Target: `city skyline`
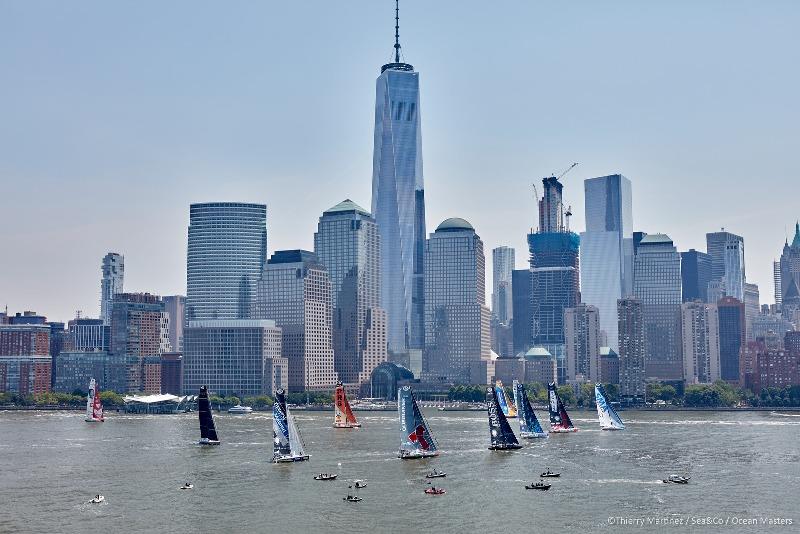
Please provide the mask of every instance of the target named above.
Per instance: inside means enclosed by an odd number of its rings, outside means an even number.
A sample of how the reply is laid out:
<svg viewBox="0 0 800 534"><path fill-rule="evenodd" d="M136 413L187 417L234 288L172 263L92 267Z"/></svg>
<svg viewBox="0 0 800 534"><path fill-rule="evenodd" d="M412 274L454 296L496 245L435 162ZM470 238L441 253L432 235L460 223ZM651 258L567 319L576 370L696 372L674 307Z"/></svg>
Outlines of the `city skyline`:
<svg viewBox="0 0 800 534"><path fill-rule="evenodd" d="M168 26L187 12L178 4L163 7L163 21L150 28L152 39L143 39L143 14L126 12L135 23L112 35L103 22L120 14L121 6L10 6L9 29L0 40L9 53L2 61L22 82L6 88L8 128L3 137L7 151L0 168L4 189L0 209L12 220L26 223L0 237L0 246L16 259L0 265L0 304L12 310L31 308L53 319L68 321L81 308L85 317L98 317L97 259L112 250L126 256L126 289L165 295L185 294L185 233L189 203L216 201L264 203L269 207L270 251L312 247L316 215L345 196L369 206L375 67L392 59L393 5L363 2L350 6L280 6L271 19L243 8L219 20L220 11L201 6L189 11L198 26L181 39ZM798 110L783 106L797 85L796 77L779 66L791 62L791 4L720 11L709 6L627 7L629 14L590 6L539 8L520 6L492 16L503 26L503 40L484 39L467 55L457 54L465 31L476 35L487 22L480 9L462 5L458 30L451 25L453 5L401 5L401 37L405 59L423 73L427 226L454 215L471 221L490 249L503 244L525 251L525 236L537 217L530 184L577 161L582 164L566 178L565 204L581 207L581 180L621 172L633 183L634 230L669 233L679 250L704 250L704 234L724 228L745 238L748 282L758 283L763 302L772 302L772 266L798 215L791 195L776 195L793 177L779 162L782 146L794 143ZM295 25L276 22L301 18L314 29L295 47L282 47L268 74L251 75L254 57L290 38ZM191 55L187 45L220 23L231 40L213 40L208 54ZM531 38L524 21L542 17L560 26L557 46L549 28ZM345 61L306 68L324 44ZM60 54L31 43L44 30L65 45ZM755 22L770 23L771 33L747 40ZM664 51L659 42L678 31L686 37ZM557 81L549 88L535 87L531 80L542 75ZM760 187L742 195L744 182L761 175ZM584 228L582 209L574 209L573 232ZM322 79L331 84L331 93L310 92ZM296 129L313 118L320 132ZM688 77L694 82L677 86L663 81ZM729 109L737 109L735 124L750 123L748 128L734 128ZM153 84L167 75L177 89ZM619 31L609 40L603 22ZM281 88L279 78L302 81ZM100 38L109 41L102 51L93 45ZM683 25L689 11L698 25ZM716 60L709 74L703 58ZM54 251L62 256L57 264L49 260ZM592 81L591 96L580 88ZM484 68L484 77L466 66ZM636 51L624 44L636 38ZM55 87L73 88L55 95Z"/></svg>

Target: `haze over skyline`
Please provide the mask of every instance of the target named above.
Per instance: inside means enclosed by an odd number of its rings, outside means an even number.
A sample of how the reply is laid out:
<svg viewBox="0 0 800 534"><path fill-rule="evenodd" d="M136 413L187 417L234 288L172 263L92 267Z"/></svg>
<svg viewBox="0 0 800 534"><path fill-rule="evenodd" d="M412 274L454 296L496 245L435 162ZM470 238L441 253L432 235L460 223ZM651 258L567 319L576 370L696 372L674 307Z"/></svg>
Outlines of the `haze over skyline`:
<svg viewBox="0 0 800 534"><path fill-rule="evenodd" d="M393 2L359 1L335 4L315 0L301 3L220 5L209 2L177 2L147 6L117 3L7 3L0 18L0 115L0 209L6 226L0 236L0 304L13 312L29 308L56 320L99 315L101 258L110 250L125 255L125 289L166 295L186 292L186 240L190 203L215 200L267 203L268 250L313 248L313 235L322 212L346 198L370 208L375 79L393 52ZM798 102L800 50L795 35L800 9L796 2L676 2L658 6L634 2L507 5L503 10L478 2L402 0L399 27L404 58L420 73L420 104L428 233L448 216L469 219L485 244L489 267L492 247L515 246L518 269L528 264L525 235L538 217L530 183L581 162L564 180L565 202L573 206L572 231L584 229L583 179L621 172L632 181L634 230L668 233L680 250L705 250L705 234L723 227L744 237L748 280L759 284L762 302L773 302L772 264L800 214L793 149L800 143Z"/></svg>

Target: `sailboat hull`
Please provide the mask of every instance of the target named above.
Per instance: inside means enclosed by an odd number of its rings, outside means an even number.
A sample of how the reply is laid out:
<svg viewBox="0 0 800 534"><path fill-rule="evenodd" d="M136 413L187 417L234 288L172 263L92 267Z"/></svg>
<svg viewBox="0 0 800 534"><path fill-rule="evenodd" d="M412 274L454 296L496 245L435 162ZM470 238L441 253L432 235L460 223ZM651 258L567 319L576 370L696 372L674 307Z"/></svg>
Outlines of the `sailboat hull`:
<svg viewBox="0 0 800 534"><path fill-rule="evenodd" d="M495 451L510 450L514 450L521 449L523 445L515 444L500 444L502 445L497 445L489 446L488 449L491 450Z"/></svg>
<svg viewBox="0 0 800 534"><path fill-rule="evenodd" d="M625 427L607 426L603 426L602 425L601 430L608 431L614 431L623 430L624 428Z"/></svg>
<svg viewBox="0 0 800 534"><path fill-rule="evenodd" d="M551 433L569 433L576 432L579 430L578 429L574 427L572 428L552 428L548 431Z"/></svg>
<svg viewBox="0 0 800 534"><path fill-rule="evenodd" d="M399 454L398 453L398 458L407 460L420 459L426 458L435 457L439 455L438 451L411 451L401 450Z"/></svg>
<svg viewBox="0 0 800 534"><path fill-rule="evenodd" d="M548 438L548 433L544 432L520 432L520 437L526 439Z"/></svg>
<svg viewBox="0 0 800 534"><path fill-rule="evenodd" d="M101 423L105 421L103 419L99 419L87 418L86 417L85 422L92 423Z"/></svg>
<svg viewBox="0 0 800 534"><path fill-rule="evenodd" d="M359 428L363 425L357 422L355 423L343 422L345 423L334 423L333 426L335 428Z"/></svg>
<svg viewBox="0 0 800 534"><path fill-rule="evenodd" d="M219 445L221 441L215 440L211 440L207 438L202 438L198 441L198 445L205 446L212 446Z"/></svg>
<svg viewBox="0 0 800 534"><path fill-rule="evenodd" d="M291 463L309 460L310 456L308 455L299 455L295 456L279 456L273 458L273 463Z"/></svg>

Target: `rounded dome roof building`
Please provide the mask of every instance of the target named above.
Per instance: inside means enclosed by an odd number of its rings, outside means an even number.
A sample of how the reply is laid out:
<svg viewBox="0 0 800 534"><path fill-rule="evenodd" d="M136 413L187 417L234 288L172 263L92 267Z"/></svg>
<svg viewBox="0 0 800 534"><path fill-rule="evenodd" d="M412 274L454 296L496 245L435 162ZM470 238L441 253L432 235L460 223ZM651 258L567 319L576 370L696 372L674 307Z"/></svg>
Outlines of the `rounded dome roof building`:
<svg viewBox="0 0 800 534"><path fill-rule="evenodd" d="M474 233L474 228L469 222L462 218L455 217L453 218L449 218L445 220L436 228L436 232L461 231L473 231Z"/></svg>

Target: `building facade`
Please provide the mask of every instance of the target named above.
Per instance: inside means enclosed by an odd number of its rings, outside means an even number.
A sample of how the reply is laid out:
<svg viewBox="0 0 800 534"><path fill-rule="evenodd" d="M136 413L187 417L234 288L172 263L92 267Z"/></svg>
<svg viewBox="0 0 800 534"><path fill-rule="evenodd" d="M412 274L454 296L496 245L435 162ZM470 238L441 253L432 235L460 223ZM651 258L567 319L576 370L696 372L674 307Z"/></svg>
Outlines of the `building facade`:
<svg viewBox="0 0 800 534"><path fill-rule="evenodd" d="M102 259L101 270L102 275L101 282L100 317L106 325L110 325L111 321L111 308L113 301L115 295L124 291L124 257L118 253L110 252Z"/></svg>
<svg viewBox="0 0 800 534"><path fill-rule="evenodd" d="M740 301L744 301L744 285L746 280L745 271L744 244L741 236L723 230L721 232L706 233L707 250L712 262L712 282L720 283L724 295L733 297Z"/></svg>
<svg viewBox="0 0 800 534"><path fill-rule="evenodd" d="M380 287L380 240L377 226L371 214L348 199L322 213L314 239L315 252L319 260L327 269L332 288L334 368L340 380L346 384L367 385L374 368L387 360L387 325L386 312L381 308Z"/></svg>
<svg viewBox="0 0 800 534"><path fill-rule="evenodd" d="M754 340L753 331L753 320L761 314L760 304L759 288L757 284L749 283L744 283L744 299L746 330L746 340Z"/></svg>
<svg viewBox="0 0 800 534"><path fill-rule="evenodd" d="M509 325L513 317L513 282L512 275L515 265L515 249L507 246L500 246L492 250L493 268L492 301L492 318L497 320L500 324Z"/></svg>
<svg viewBox="0 0 800 534"><path fill-rule="evenodd" d="M581 298L582 302L595 306L599 310L600 327L612 348L616 349L617 335L616 305L618 299L631 294L633 285L633 244L631 183L626 177L618 174L584 180L585 198L586 231L580 234Z"/></svg>
<svg viewBox="0 0 800 534"><path fill-rule="evenodd" d="M712 383L720 378L720 347L718 310L716 304L709 304L698 301L683 303L681 309L684 373L683 378L687 384Z"/></svg>
<svg viewBox="0 0 800 534"><path fill-rule="evenodd" d="M72 393L77 390L83 392L88 392L89 382L93 378L97 381L100 391L111 391L121 394L127 393L128 381L128 359L123 355L114 355L102 350L94 351L84 351L78 350L62 352L56 362L56 377L54 391L62 393Z"/></svg>
<svg viewBox="0 0 800 534"><path fill-rule="evenodd" d="M183 393L195 395L201 386L207 386L210 391L218 394L243 396L274 395L277 388L286 388L288 384L288 361L282 354L282 331L273 320L230 319L216 320L190 321L185 331L185 350L183 362Z"/></svg>
<svg viewBox="0 0 800 534"><path fill-rule="evenodd" d="M183 349L183 330L186 322L185 313L185 309L186 297L181 295L163 296L165 311L169 318L169 339L172 350L180 353Z"/></svg>
<svg viewBox="0 0 800 534"><path fill-rule="evenodd" d="M81 318L76 318L68 322L68 329L70 341L70 349L79 352L110 351L110 323L106 325L103 319Z"/></svg>
<svg viewBox="0 0 800 534"><path fill-rule="evenodd" d="M670 238L663 234L648 234L640 243L635 257L634 276L634 295L641 301L646 338L646 377L661 380L681 380L683 376L683 363L681 353L681 288L680 257Z"/></svg>
<svg viewBox="0 0 800 534"><path fill-rule="evenodd" d="M423 365L423 374L433 378L468 384L471 380L471 369L490 359L490 313L485 304L485 259L482 241L470 224L463 219L453 218L442 222L427 240L425 256L425 346Z"/></svg>
<svg viewBox="0 0 800 534"><path fill-rule="evenodd" d="M532 292L532 273L530 269L523 269L512 271L512 301L514 318L512 322L512 326L513 350L514 354L524 354L532 345L532 339L533 329L531 312L533 299Z"/></svg>
<svg viewBox="0 0 800 534"><path fill-rule="evenodd" d="M600 315L597 307L581 303L575 307L565 309L565 337L566 345L567 381L586 381L599 382L601 377L600 360Z"/></svg>
<svg viewBox="0 0 800 534"><path fill-rule="evenodd" d="M255 286L266 261L267 249L267 205L229 202L194 204L190 205L190 221L188 230L186 320L225 319L249 319L255 293Z"/></svg>
<svg viewBox="0 0 800 534"><path fill-rule="evenodd" d="M788 318L792 318L796 310L800 309L800 223L796 223L795 234L791 244L787 241L783 248L779 263L779 272L776 274L778 279L777 282L780 287L780 302L778 302L778 295L776 292L776 303L780 304L784 317Z"/></svg>
<svg viewBox="0 0 800 534"><path fill-rule="evenodd" d="M745 342L745 310L742 302L732 297L723 297L717 302L719 321L720 356L720 379L731 382L738 382L740 374L740 351Z"/></svg>
<svg viewBox="0 0 800 534"><path fill-rule="evenodd" d="M388 314L388 343L390 353L401 353L411 349L422 349L424 342L424 284L425 210L422 156L419 75L411 65L400 61L398 41L395 62L383 65L376 82L375 119L372 188L372 213L376 219L380 236L382 307Z"/></svg>
<svg viewBox="0 0 800 534"><path fill-rule="evenodd" d="M312 252L301 250L275 251L268 262L258 283L255 316L260 319L272 319L282 331L282 355L288 359L288 390L292 392L334 389L337 379L334 364L334 354L332 332L332 308L331 283L327 269Z"/></svg>
<svg viewBox="0 0 800 534"><path fill-rule="evenodd" d="M640 299L633 297L629 297L618 300L618 317L619 373L620 395L623 402L633 404L641 403L645 401L646 390L645 375L647 349L644 319L644 305Z"/></svg>
<svg viewBox="0 0 800 534"><path fill-rule="evenodd" d="M52 373L52 359L50 355L50 326L43 324L24 324L0 324L0 393L13 393L21 396L34 395L51 391Z"/></svg>
<svg viewBox="0 0 800 534"><path fill-rule="evenodd" d="M693 249L686 252L681 252L681 264L682 302L693 302L697 300L703 302L709 302L708 297L708 286L711 281L712 263L711 257L707 254Z"/></svg>

